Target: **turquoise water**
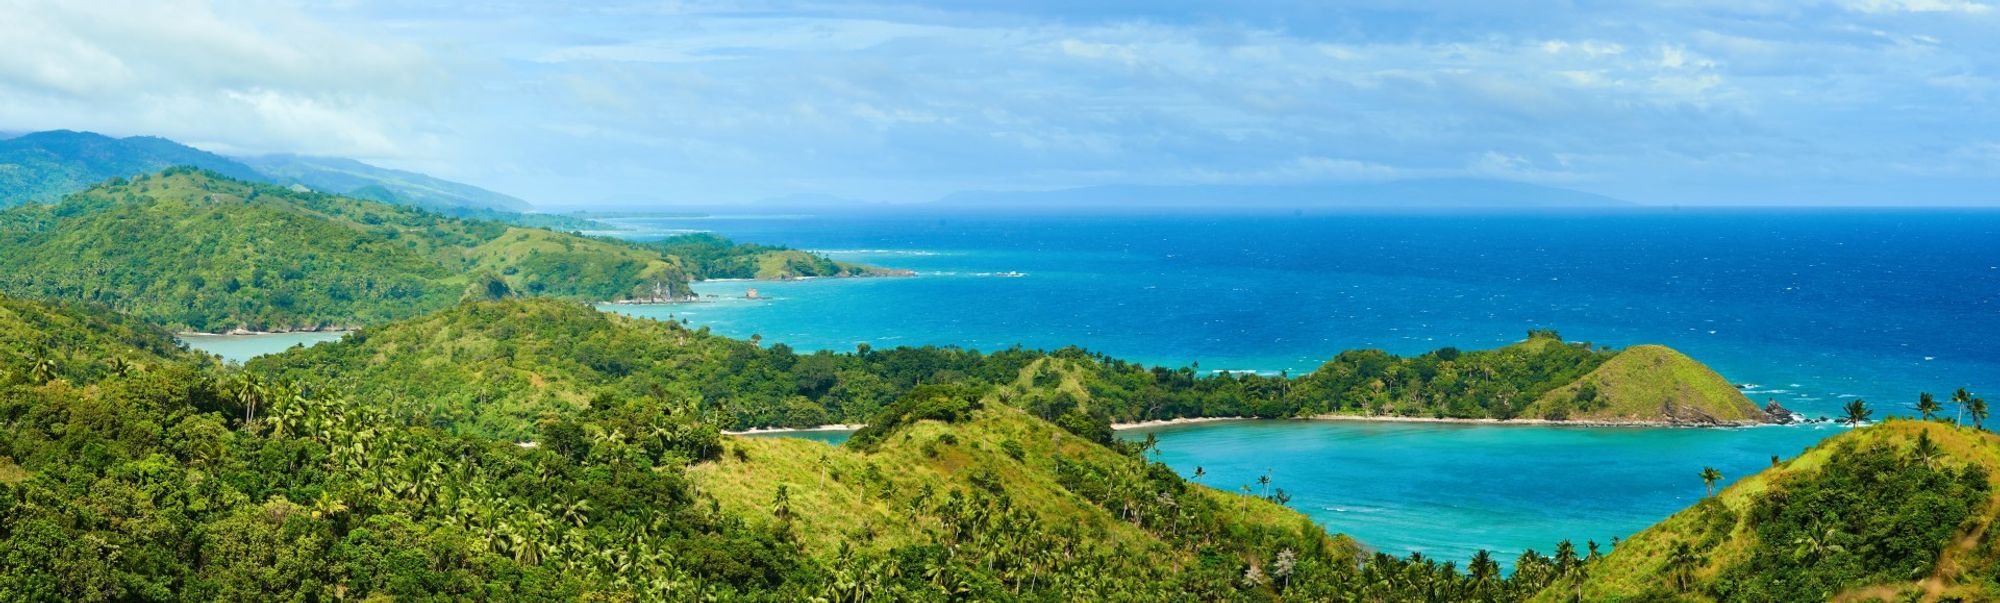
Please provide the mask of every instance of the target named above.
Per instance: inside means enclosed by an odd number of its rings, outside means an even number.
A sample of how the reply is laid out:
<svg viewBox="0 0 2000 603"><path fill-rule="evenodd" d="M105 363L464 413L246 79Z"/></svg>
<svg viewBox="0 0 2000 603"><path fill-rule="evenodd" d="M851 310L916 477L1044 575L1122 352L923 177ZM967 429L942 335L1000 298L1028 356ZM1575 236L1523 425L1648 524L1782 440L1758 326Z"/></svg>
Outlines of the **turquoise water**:
<svg viewBox="0 0 2000 603"><path fill-rule="evenodd" d="M257 356L276 353L298 346L309 346L324 342L337 340L346 333L340 332L299 332L287 333L236 335L204 335L184 334L176 336L191 348L215 354L229 361L244 362Z"/></svg>
<svg viewBox="0 0 2000 603"><path fill-rule="evenodd" d="M1626 429L1308 421L1240 421L1120 431L1120 437L1137 439L1150 432L1160 436L1160 458L1186 476L1202 466L1205 485L1235 492L1244 485L1263 495L1256 478L1270 472L1273 487L1285 489L1293 497L1289 504L1336 532L1351 535L1370 547L1400 555L1415 552L1461 563L1479 549L1489 549L1509 561L1527 548L1550 554L1559 539L1572 539L1580 551L1588 539L1608 546L1699 500L1706 491L1698 475L1703 466L1714 466L1732 480L1768 465L1771 454L1788 458L1843 427L1830 425L1733 429Z"/></svg>
<svg viewBox="0 0 2000 603"><path fill-rule="evenodd" d="M971 216L628 220L635 238L691 229L827 252L838 258L918 270L918 278L700 283L696 291L716 296L708 303L611 308L636 315L689 320L741 338L755 334L805 350L937 343L978 348L1083 346L1133 360L1173 366L1304 373L1341 350L1368 346L1414 354L1446 345L1475 349L1516 341L1530 328L1556 328L1570 339L1619 346L1653 342L1677 347L1716 368L1759 400L1772 399L1811 415L1832 415L1850 398L1867 398L1881 413L1905 414L1917 392L2000 385L2000 217L2000 211L1639 211L1455 215L1069 217ZM1733 480L1838 432L1832 425L1715 430L1625 429L1305 422L1241 422L1160 428L1162 459L1186 474L1202 465L1209 485L1234 489L1269 470L1295 508L1380 550L1462 560L1481 547L1512 555L1531 547L1547 553L1560 539L1608 541L1634 532L1697 500L1702 466L1715 466ZM741 299L754 286L766 300Z"/></svg>
<svg viewBox="0 0 2000 603"><path fill-rule="evenodd" d="M782 437L808 440L822 442L834 445L838 445L849 439L855 432L844 430L811 430L809 431L795 431L761 432L746 434L746 437Z"/></svg>

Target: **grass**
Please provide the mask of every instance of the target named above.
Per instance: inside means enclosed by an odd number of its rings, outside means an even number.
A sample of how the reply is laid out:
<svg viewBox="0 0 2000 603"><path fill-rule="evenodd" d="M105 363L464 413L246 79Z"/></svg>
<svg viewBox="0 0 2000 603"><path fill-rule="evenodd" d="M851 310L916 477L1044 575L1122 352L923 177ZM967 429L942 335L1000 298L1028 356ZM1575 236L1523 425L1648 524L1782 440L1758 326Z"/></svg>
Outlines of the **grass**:
<svg viewBox="0 0 2000 603"><path fill-rule="evenodd" d="M1945 547L1934 573L1908 582L1869 586L1838 595L1835 600L1891 600L1915 594L1918 600L1941 600L1949 596L1969 600L1991 600L2000 593L1990 590L1993 568L2000 563L1990 542L1991 519L2000 511L2000 436L1947 423L1908 420L1893 420L1829 438L1795 458L1741 480L1699 504L1674 515L1620 543L1614 552L1589 570L1591 577L1583 592L1585 600L1641 600L1667 583L1666 556L1677 542L1699 542L1704 562L1694 576L1698 583L1716 577L1721 568L1751 555L1756 547L1789 545L1760 543L1745 514L1764 493L1790 477L1817 471L1828 463L1838 445L1849 441L1857 444L1888 443L1905 448L1913 447L1919 433L1926 433L1941 447L1944 463L1953 466L1977 465L1986 467L1996 486L1977 524ZM1689 600L1709 600L1698 592L1681 595ZM1559 601L1559 593L1549 592L1537 600Z"/></svg>
<svg viewBox="0 0 2000 603"><path fill-rule="evenodd" d="M1593 385L1605 407L1569 413L1572 420L1660 421L1703 423L1761 422L1765 416L1762 410L1722 376L1703 364L1677 351L1658 345L1638 345L1624 350L1578 380L1548 392L1526 411L1523 416L1541 416L1550 406L1572 400L1585 383Z"/></svg>

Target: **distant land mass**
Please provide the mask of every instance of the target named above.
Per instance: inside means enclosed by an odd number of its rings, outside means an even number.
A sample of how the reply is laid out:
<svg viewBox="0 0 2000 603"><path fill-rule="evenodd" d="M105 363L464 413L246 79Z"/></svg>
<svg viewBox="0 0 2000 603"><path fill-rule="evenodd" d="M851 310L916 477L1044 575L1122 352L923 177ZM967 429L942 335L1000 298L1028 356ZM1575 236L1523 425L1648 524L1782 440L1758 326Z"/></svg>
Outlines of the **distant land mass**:
<svg viewBox="0 0 2000 603"><path fill-rule="evenodd" d="M115 177L130 177L176 166L195 167L238 179L287 186L298 185L315 191L457 213L463 210L525 211L533 208L526 201L489 190L406 171L381 168L350 159L277 155L234 159L191 147L164 138L148 136L117 138L90 132L54 130L0 139L0 208L27 202L52 202ZM495 218L486 215L464 217Z"/></svg>
<svg viewBox="0 0 2000 603"><path fill-rule="evenodd" d="M241 159L281 185L298 184L320 191L379 201L433 208L466 207L519 211L531 211L532 205L521 199L470 185L445 180L414 172L377 167L350 159L279 154Z"/></svg>
<svg viewBox="0 0 2000 603"><path fill-rule="evenodd" d="M935 206L972 209L1184 209L1207 208L1258 209L1371 208L1508 208L1621 207L1634 205L1628 201L1581 191L1497 179L1423 179L1386 182L1294 185L1113 185L1039 191L971 191L952 194L936 202Z"/></svg>

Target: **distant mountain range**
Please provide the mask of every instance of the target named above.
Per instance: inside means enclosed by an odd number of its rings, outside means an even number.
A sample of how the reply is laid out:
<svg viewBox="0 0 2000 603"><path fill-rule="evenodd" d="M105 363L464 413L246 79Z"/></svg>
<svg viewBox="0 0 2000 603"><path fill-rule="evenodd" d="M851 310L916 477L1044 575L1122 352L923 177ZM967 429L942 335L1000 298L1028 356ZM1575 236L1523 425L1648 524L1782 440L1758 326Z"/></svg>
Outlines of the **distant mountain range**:
<svg viewBox="0 0 2000 603"><path fill-rule="evenodd" d="M233 158L204 151L163 138L147 136L115 138L95 133L57 130L0 138L0 208L27 202L51 202L109 179L156 172L171 166L193 166L238 179L288 186L297 185L317 191L439 210L493 210L519 212L533 208L527 201L481 188L405 171L377 167L349 159L279 155Z"/></svg>
<svg viewBox="0 0 2000 603"><path fill-rule="evenodd" d="M1039 191L972 191L952 194L934 203L938 206L958 208L1027 209L1178 209L1213 208L1262 209L1365 208L1528 208L1632 206L1631 202L1592 193L1505 180L1464 178L1460 179L1422 179L1383 182L1294 185L1114 185Z"/></svg>

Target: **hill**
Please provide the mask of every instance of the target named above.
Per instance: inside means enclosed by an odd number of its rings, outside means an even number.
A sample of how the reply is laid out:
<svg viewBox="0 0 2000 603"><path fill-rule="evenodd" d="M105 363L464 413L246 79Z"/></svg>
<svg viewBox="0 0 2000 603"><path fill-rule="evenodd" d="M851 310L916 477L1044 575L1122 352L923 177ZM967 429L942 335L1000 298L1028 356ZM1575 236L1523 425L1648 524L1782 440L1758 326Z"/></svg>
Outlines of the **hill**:
<svg viewBox="0 0 2000 603"><path fill-rule="evenodd" d="M1369 183L1345 183L1302 185L1115 185L1041 191L972 191L952 194L932 204L940 208L1004 210L1098 209L1103 210L1191 209L1208 208L1231 209L1428 208L1539 208L1631 206L1629 202L1587 192L1502 180L1470 179L1425 179Z"/></svg>
<svg viewBox="0 0 2000 603"><path fill-rule="evenodd" d="M1279 504L1190 485L1162 464L1145 462L1142 447L1077 435L1000 402L1041 390L1028 370L1010 387L925 386L886 406L854 448L722 436L682 404L605 395L575 412L534 422L532 446L448 433L402 399L351 397L341 381L262 382L211 364L179 370L124 371L84 386L62 379L0 382L0 598L11 600L327 600L331 599L708 600L1248 600L1407 599L1427 592L1511 600L1548 584L1535 578L1461 578L1431 562L1362 556L1356 546Z"/></svg>
<svg viewBox="0 0 2000 603"><path fill-rule="evenodd" d="M1730 601L1877 600L1971 601L2000 599L2000 551L1991 531L1993 518L2000 515L2000 491L1994 481L2000 467L2000 437L1984 431L1937 422L1892 420L1832 437L1797 457L1740 480L1716 495L1629 538L1593 567L1576 591L1544 592L1540 600L1661 600Z"/></svg>
<svg viewBox="0 0 2000 603"><path fill-rule="evenodd" d="M0 291L18 295L97 302L171 328L205 331L306 329L371 324L435 311L453 304L485 273L515 292L590 300L688 296L687 276L676 260L633 244L490 222L449 218L419 209L256 184L198 170L174 169L156 175L114 180L53 205L31 205L0 212Z"/></svg>
<svg viewBox="0 0 2000 603"><path fill-rule="evenodd" d="M172 166L192 166L240 179L260 179L260 172L240 162L157 137L113 138L93 133L58 130L32 133L0 140L0 208L29 202L48 203L115 177L126 177L157 172Z"/></svg>
<svg viewBox="0 0 2000 603"><path fill-rule="evenodd" d="M1638 423L1651 422L1679 424L1758 424L1771 422L1767 414L1730 382L1706 366L1677 351L1659 345L1641 345L1624 349L1579 379L1540 396L1526 411L1527 416L1585 421Z"/></svg>
<svg viewBox="0 0 2000 603"><path fill-rule="evenodd" d="M693 233L666 238L646 244L664 253L686 260L697 277L703 279L727 278L742 279L777 280L806 277L884 276L907 276L914 273L904 270L894 270L854 263L836 261L817 254L781 247L735 242L711 233Z"/></svg>
<svg viewBox="0 0 2000 603"><path fill-rule="evenodd" d="M391 203L405 204L437 210L449 208L471 208L521 212L531 210L532 206L521 199L466 184L448 181L417 173L377 167L349 159L278 154L244 158L240 160L280 186L299 184L314 190Z"/></svg>
<svg viewBox="0 0 2000 603"><path fill-rule="evenodd" d="M382 168L349 159L279 155L231 158L190 147L164 138L145 136L114 138L95 133L56 130L0 139L0 208L27 202L49 203L112 178L128 178L179 166L200 168L233 178L288 187L297 184L317 191L392 203L413 205L463 217L506 221L524 225L574 229L587 221L561 221L518 213L532 208L523 200L477 187L405 171Z"/></svg>
<svg viewBox="0 0 2000 603"><path fill-rule="evenodd" d="M126 316L74 304L38 302L0 295L0 382L19 381L45 382L60 379L76 383L90 383L114 374L174 364L200 362L198 355L188 351L170 334L158 328Z"/></svg>

